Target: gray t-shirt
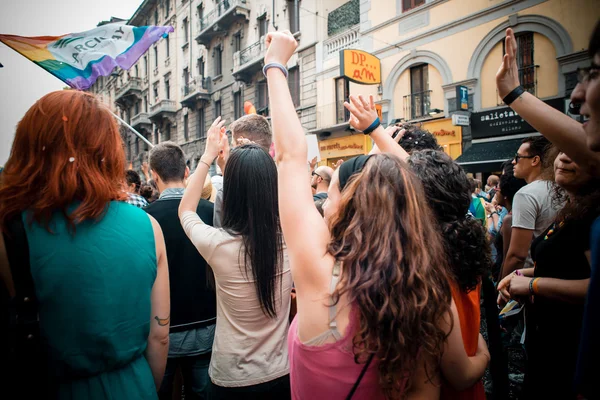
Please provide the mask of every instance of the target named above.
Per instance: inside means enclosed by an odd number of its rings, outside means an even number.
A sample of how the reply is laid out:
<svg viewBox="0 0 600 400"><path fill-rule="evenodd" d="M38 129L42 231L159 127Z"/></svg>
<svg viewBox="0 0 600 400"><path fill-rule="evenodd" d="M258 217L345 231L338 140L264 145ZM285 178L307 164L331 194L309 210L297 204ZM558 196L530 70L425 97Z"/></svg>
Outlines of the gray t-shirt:
<svg viewBox="0 0 600 400"><path fill-rule="evenodd" d="M512 227L525 229L533 231L534 238L536 238L546 230L554 221L556 216L562 205L552 205L552 182L543 180L537 180L521 188L515 195L513 201L512 216ZM533 264L530 253L525 263L525 268L532 267Z"/></svg>

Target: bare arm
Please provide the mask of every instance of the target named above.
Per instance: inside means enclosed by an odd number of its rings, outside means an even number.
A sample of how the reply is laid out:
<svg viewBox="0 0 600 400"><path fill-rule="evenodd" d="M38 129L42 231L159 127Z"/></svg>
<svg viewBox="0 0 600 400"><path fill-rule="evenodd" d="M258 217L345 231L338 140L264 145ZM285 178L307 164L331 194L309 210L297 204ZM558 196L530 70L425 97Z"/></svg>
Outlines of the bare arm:
<svg viewBox="0 0 600 400"><path fill-rule="evenodd" d="M333 267L333 258L327 255L326 247L329 241L329 232L326 224L314 205L311 190L309 177L306 172L307 146L304 133L291 98L287 81L282 71L272 68L267 71L268 87L274 139L276 150L276 160L278 164L278 189L281 224L288 250L293 278L301 301L303 287L314 287L327 280L330 271L325 270L321 265L326 257ZM276 32L268 34L266 39L268 50L265 56L265 64L275 62L285 65L295 50L297 43L289 32Z"/></svg>
<svg viewBox="0 0 600 400"><path fill-rule="evenodd" d="M513 227L511 230L512 235L511 236L510 243L506 257L503 264L502 273L500 278L504 277L516 270L523 268L525 261L527 258L533 237L533 231L526 229Z"/></svg>
<svg viewBox="0 0 600 400"><path fill-rule="evenodd" d="M151 312L150 333L148 339L148 344L145 353L146 358L152 372L157 390L159 389L163 378L166 366L169 344L170 310L170 299L169 276L165 244L163 234L159 224L153 217L149 216L154 232L156 246L157 268L157 275L151 293Z"/></svg>
<svg viewBox="0 0 600 400"><path fill-rule="evenodd" d="M509 214L504 218L503 223L501 230L503 238L503 260L506 260L506 258L512 236L512 215Z"/></svg>
<svg viewBox="0 0 600 400"><path fill-rule="evenodd" d="M454 323L446 342L444 353L442 356L441 365L442 372L447 381L457 390L463 390L472 386L481 379L490 360L490 356L482 336L480 340L478 351L475 356L469 357L466 352L464 346L458 312L454 301L452 301L452 315ZM445 322L448 330L450 328L450 321L448 318Z"/></svg>
<svg viewBox="0 0 600 400"><path fill-rule="evenodd" d="M584 304L590 279L574 280L568 280L549 278L540 278L537 282L538 293L535 295L538 296L573 304Z"/></svg>
<svg viewBox="0 0 600 400"><path fill-rule="evenodd" d="M593 152L587 147L586 136L583 125L557 110L551 107L528 92L525 92L509 106L526 121L578 164L587 168L591 171L598 173L600 162L600 153ZM516 58L517 46L513 30L509 28L506 32L505 45L506 53L496 76L497 86L499 94L503 98L515 88L520 85L518 69Z"/></svg>
<svg viewBox="0 0 600 400"><path fill-rule="evenodd" d="M368 102L362 95L356 96L350 95L350 103L346 102L343 105L350 111L351 115L349 123L357 130L364 131L378 118L374 103L373 96L370 96ZM410 156L386 131L380 124L370 135L380 152L394 154L404 161Z"/></svg>

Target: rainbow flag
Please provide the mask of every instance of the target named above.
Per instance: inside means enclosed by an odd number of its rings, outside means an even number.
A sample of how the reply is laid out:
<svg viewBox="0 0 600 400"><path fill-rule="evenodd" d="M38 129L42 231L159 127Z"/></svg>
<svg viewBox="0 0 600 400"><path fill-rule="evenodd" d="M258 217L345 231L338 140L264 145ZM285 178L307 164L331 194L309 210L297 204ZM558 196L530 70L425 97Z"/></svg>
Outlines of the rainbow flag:
<svg viewBox="0 0 600 400"><path fill-rule="evenodd" d="M128 70L148 50L151 45L174 30L172 26L151 26L139 27L117 24L104 25L85 32L68 34L60 36L25 37L13 35L0 35L0 41L46 70L73 88L83 90L88 89L96 80L100 76L108 76L116 66Z"/></svg>

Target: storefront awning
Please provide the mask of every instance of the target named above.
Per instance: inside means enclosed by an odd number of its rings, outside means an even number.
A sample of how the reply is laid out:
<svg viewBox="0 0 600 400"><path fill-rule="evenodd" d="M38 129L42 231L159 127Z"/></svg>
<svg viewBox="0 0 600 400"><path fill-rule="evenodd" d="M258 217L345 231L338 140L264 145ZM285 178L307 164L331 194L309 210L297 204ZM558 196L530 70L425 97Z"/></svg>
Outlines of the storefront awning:
<svg viewBox="0 0 600 400"><path fill-rule="evenodd" d="M491 141L479 143L473 143L471 147L464 151L462 155L456 159L457 163L462 166L465 171L473 173L482 172L495 172L501 170L501 165L504 161L511 160L514 156L521 144L523 139L519 138L517 139Z"/></svg>

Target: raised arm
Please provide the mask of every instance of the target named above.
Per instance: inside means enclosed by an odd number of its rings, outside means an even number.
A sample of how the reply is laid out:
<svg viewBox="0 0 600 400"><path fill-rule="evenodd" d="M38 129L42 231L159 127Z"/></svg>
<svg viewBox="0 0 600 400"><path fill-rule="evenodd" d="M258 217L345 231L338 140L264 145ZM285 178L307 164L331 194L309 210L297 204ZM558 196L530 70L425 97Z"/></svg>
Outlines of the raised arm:
<svg viewBox="0 0 600 400"><path fill-rule="evenodd" d="M579 165L587 167L590 171L598 173L600 164L600 153L594 153L587 147L586 135L582 124L559 111L551 107L528 92L525 92L509 106L526 121ZM497 87L500 97L503 98L520 85L518 67L516 58L517 46L513 30L508 28L506 32L505 45L506 53L496 76Z"/></svg>
<svg viewBox="0 0 600 400"><path fill-rule="evenodd" d="M278 187L281 224L289 255L294 282L299 289L306 285L312 285L330 271L323 271L321 262L326 256L326 249L330 236L326 224L314 205L311 191L309 174L307 174L307 146L305 136L290 95L288 84L284 74L279 68L269 68L266 74L267 78L274 139L276 151L276 161L278 165ZM297 47L297 43L290 32L270 32L266 39L268 49L264 59L265 65L275 63L285 66Z"/></svg>
<svg viewBox="0 0 600 400"><path fill-rule="evenodd" d="M212 124L207 135L205 151L201 158L196 170L188 180L188 184L185 191L178 210L180 220L184 212L190 211L195 213L199 203L207 174L211 164L216 159L219 154L219 147L221 140L222 128L225 122L220 116Z"/></svg>
<svg viewBox="0 0 600 400"><path fill-rule="evenodd" d="M368 102L362 95L356 96L350 95L350 103L346 102L343 104L351 114L349 123L354 128L362 132L366 130L372 124L378 119L377 113L375 107L373 96L370 96ZM381 153L392 153L404 161L410 156L386 131L380 124L370 135Z"/></svg>

